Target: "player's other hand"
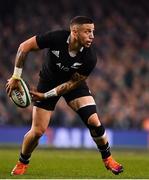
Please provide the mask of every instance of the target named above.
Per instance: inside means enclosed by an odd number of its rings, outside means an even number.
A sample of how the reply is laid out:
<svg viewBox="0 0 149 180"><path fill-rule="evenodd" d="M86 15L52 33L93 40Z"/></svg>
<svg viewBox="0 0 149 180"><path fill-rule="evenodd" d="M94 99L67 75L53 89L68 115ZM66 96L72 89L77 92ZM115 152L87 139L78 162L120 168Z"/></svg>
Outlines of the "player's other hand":
<svg viewBox="0 0 149 180"><path fill-rule="evenodd" d="M34 90L30 90L30 94L32 99L32 101L39 101L45 99L44 94L45 93L41 93L39 92Z"/></svg>
<svg viewBox="0 0 149 180"><path fill-rule="evenodd" d="M20 81L21 80L17 79L11 78L7 80L6 87L6 91L9 97L11 96L11 94L12 90L16 89L20 92L21 92L22 95L23 93L21 86Z"/></svg>

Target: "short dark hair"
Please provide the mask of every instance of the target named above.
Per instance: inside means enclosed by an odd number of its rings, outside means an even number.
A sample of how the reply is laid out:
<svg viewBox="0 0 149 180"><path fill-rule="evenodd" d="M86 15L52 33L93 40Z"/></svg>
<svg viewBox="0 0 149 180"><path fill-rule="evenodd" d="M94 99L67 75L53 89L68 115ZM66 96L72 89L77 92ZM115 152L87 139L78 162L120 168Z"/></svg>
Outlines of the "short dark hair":
<svg viewBox="0 0 149 180"><path fill-rule="evenodd" d="M76 16L73 18L72 19L70 22L70 26L71 26L75 24L80 24L78 25L87 24L92 24L93 22L94 21L90 18L85 16Z"/></svg>

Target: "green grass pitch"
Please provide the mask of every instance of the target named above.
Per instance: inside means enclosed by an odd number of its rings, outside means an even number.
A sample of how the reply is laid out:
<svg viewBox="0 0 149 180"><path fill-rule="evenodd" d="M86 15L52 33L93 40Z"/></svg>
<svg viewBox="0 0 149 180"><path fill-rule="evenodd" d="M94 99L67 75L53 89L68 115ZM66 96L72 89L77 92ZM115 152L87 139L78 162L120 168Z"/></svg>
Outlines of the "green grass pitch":
<svg viewBox="0 0 149 180"><path fill-rule="evenodd" d="M18 158L20 148L0 148L0 179L138 179L149 178L149 160L148 151L142 150L124 150L126 151L118 150L112 150L113 155L115 159L122 163L124 167L124 172L119 175L114 175L104 167L100 157L98 151L94 150L66 150L60 149L62 150L53 149L49 148L45 149L36 149L33 154L32 159L27 172L26 175L20 176L11 176L10 173Z"/></svg>

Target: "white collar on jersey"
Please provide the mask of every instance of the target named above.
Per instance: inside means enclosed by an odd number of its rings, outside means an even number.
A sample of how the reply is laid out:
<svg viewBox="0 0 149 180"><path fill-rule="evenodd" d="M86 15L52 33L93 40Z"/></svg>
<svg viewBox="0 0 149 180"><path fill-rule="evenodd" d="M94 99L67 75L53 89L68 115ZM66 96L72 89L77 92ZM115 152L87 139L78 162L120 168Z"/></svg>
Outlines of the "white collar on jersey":
<svg viewBox="0 0 149 180"><path fill-rule="evenodd" d="M69 35L66 42L69 44L70 39L70 35ZM85 47L81 47L80 50L80 52L82 52L84 48Z"/></svg>

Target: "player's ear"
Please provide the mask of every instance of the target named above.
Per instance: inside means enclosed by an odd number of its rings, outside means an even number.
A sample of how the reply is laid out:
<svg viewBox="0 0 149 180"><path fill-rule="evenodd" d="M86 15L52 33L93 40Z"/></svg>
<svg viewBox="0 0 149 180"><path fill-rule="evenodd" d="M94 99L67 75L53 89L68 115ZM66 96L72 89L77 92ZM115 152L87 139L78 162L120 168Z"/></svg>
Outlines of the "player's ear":
<svg viewBox="0 0 149 180"><path fill-rule="evenodd" d="M70 29L73 36L76 37L77 35L77 31L78 33L77 29L78 29L76 25L72 25L74 26L70 26Z"/></svg>

